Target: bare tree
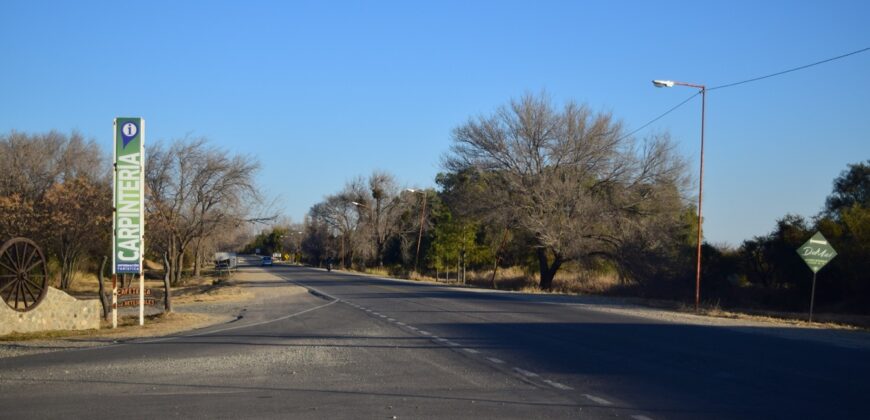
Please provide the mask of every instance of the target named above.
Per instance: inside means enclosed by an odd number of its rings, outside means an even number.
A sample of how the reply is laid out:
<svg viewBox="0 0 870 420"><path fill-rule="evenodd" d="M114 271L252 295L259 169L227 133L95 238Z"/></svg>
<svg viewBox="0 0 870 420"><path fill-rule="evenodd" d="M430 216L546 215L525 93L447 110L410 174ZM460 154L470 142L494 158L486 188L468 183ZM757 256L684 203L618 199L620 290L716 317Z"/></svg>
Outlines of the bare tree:
<svg viewBox="0 0 870 420"><path fill-rule="evenodd" d="M405 204L399 195L400 189L393 175L382 171L374 171L368 180L369 194L357 207L372 237L373 248L373 256L378 266L383 266L385 248L388 240L397 233L399 220Z"/></svg>
<svg viewBox="0 0 870 420"><path fill-rule="evenodd" d="M451 150L444 158L444 166L455 174L467 171L480 173L491 205L519 227L533 234L540 268L541 289L551 289L554 275L565 261L597 255L614 257L621 243L650 224L641 222L657 215L678 213L681 206L680 193L686 181L684 162L677 157L667 136L657 136L641 144L623 133L622 126L607 113L593 113L588 107L569 102L561 109L556 109L545 95L526 95L490 115L472 119L454 130Z"/></svg>
<svg viewBox="0 0 870 420"><path fill-rule="evenodd" d="M80 261L89 256L94 260L106 250L111 232L111 192L108 180L109 170L101 150L93 140L85 140L77 131L68 136L54 131L48 133L31 135L14 131L7 135L0 135L0 188L0 237L28 236L41 243L60 264L60 288L69 288Z"/></svg>
<svg viewBox="0 0 870 420"><path fill-rule="evenodd" d="M307 222L314 222L327 228L330 234L338 240L337 250L343 262L353 264L356 259L366 259L379 266L383 265L385 252L390 241L397 237L402 243L403 252L408 253L412 239L416 245L420 210L414 209L415 201L413 195L404 194L392 175L381 171L374 171L369 178L358 177L348 182L340 192L329 196L311 208ZM414 210L414 217L410 217L410 210ZM409 229L408 225L413 225L414 229ZM409 233L416 234L411 238Z"/></svg>
<svg viewBox="0 0 870 420"><path fill-rule="evenodd" d="M360 199L355 190L355 183L346 186L344 191L339 194L328 196L323 202L313 205L308 215L332 229L340 242L338 251L339 259L343 266L352 264L356 251L355 242L356 234L359 229L360 219L356 207L353 203Z"/></svg>
<svg viewBox="0 0 870 420"><path fill-rule="evenodd" d="M332 249L332 242L334 238L329 232L330 228L327 224L317 218L311 217L307 217L304 224L305 227L301 244L302 250L306 255L310 264L319 265L329 256Z"/></svg>
<svg viewBox="0 0 870 420"><path fill-rule="evenodd" d="M146 207L149 220L150 245L156 249L158 254L167 252L170 283L175 286L181 282L185 253L201 239L211 236L223 229L237 226L250 220L250 215L257 205L262 203L261 195L255 185L254 177L260 166L255 159L245 156L231 156L225 151L214 148L204 139L174 141L168 148L160 144L152 146L146 170L146 182L147 188Z"/></svg>
<svg viewBox="0 0 870 420"><path fill-rule="evenodd" d="M107 184L91 182L85 178L76 178L62 183L54 184L45 194L41 206L42 220L45 225L44 235L47 246L60 262L60 289L68 289L72 284L74 275L82 258L91 255L95 256L106 250L110 241L111 231L111 190Z"/></svg>
<svg viewBox="0 0 870 420"><path fill-rule="evenodd" d="M0 171L3 175L0 179L0 196L8 196L16 194L32 202L40 200L45 192L54 184L77 178L83 178L91 180L107 180L108 172L103 155L98 145L92 140L85 140L80 133L74 132L69 136L53 131L48 133L30 135L14 131L6 135L0 135Z"/></svg>

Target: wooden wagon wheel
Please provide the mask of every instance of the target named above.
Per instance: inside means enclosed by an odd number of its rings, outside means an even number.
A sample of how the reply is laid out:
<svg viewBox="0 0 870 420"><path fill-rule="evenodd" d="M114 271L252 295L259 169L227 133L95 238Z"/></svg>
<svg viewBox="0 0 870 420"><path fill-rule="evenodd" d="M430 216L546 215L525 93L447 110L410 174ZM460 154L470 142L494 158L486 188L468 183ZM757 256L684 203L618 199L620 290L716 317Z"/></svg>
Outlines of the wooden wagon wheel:
<svg viewBox="0 0 870 420"><path fill-rule="evenodd" d="M42 250L31 240L24 238L15 238L6 242L0 249L0 296L10 308L20 312L25 312L35 308L46 295L48 278L46 261Z"/></svg>

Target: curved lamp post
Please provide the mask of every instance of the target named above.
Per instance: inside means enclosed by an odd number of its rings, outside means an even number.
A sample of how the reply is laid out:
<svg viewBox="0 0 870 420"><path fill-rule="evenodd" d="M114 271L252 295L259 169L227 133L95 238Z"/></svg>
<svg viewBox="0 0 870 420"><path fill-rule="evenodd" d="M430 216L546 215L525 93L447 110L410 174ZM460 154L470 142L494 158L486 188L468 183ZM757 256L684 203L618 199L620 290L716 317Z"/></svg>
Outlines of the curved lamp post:
<svg viewBox="0 0 870 420"><path fill-rule="evenodd" d="M363 203L352 201L350 203L358 208L368 208L370 213L370 220L372 224L372 238L374 246L375 246L376 260L378 259L378 255L380 251L378 248L378 235L376 226L377 224L377 220L375 220L375 213L373 208Z"/></svg>
<svg viewBox="0 0 870 420"><path fill-rule="evenodd" d="M696 313L699 309L701 268L702 225L702 204L703 184L704 162L704 139L705 117L705 105L706 89L705 85L701 85L681 82L668 80L653 80L654 87L665 87L684 86L699 89L702 98L701 121L701 137L699 183L698 208L697 245L696 286L695 291L695 307Z"/></svg>

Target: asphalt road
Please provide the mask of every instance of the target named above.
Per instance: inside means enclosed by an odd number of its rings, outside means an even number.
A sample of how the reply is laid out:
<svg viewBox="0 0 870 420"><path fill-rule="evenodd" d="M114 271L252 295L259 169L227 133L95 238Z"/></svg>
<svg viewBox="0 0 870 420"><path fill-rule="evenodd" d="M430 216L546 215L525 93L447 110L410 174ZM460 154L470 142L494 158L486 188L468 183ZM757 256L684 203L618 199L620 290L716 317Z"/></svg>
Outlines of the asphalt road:
<svg viewBox="0 0 870 420"><path fill-rule="evenodd" d="M406 419L429 418L568 418L683 419L868 418L865 399L870 389L870 350L866 347L847 348L810 340L789 340L762 331L744 332L730 328L690 325L608 313L544 296L503 294L381 279L315 269L279 266L265 269L264 281L250 284L261 297L244 305L238 321L175 337L137 341L93 349L55 352L0 360L0 418L78 418L122 415L126 418L332 418ZM310 293L284 293L298 285L309 288Z"/></svg>

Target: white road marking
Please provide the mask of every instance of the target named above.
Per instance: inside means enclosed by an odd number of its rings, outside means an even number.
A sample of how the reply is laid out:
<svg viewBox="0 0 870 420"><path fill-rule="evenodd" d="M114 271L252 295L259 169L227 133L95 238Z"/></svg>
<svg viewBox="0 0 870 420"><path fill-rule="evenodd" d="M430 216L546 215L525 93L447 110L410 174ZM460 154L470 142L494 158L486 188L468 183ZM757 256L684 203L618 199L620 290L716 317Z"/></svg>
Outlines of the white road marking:
<svg viewBox="0 0 870 420"><path fill-rule="evenodd" d="M595 396L588 394L583 394L583 396L592 401L602 405L613 405L613 403L605 399Z"/></svg>
<svg viewBox="0 0 870 420"><path fill-rule="evenodd" d="M468 353L473 354L479 354L479 351L475 350L476 349L467 348L463 348L462 350Z"/></svg>
<svg viewBox="0 0 870 420"><path fill-rule="evenodd" d="M569 386L550 380L545 379L542 381L556 388L562 390L573 390L573 388ZM640 420L642 419L637 419Z"/></svg>
<svg viewBox="0 0 870 420"><path fill-rule="evenodd" d="M459 345L460 344L447 340L443 343L446 344L449 346L458 347Z"/></svg>
<svg viewBox="0 0 870 420"><path fill-rule="evenodd" d="M504 364L504 361L501 360L496 358L491 357L487 357L486 359L493 363L498 364Z"/></svg>
<svg viewBox="0 0 870 420"><path fill-rule="evenodd" d="M538 377L539 375L533 372L528 371L520 368L515 367L513 370L522 375L528 377Z"/></svg>
<svg viewBox="0 0 870 420"><path fill-rule="evenodd" d="M387 317L386 315L378 314L377 315L382 318L387 318Z"/></svg>
<svg viewBox="0 0 870 420"><path fill-rule="evenodd" d="M388 318L386 319L390 322L396 322L396 320L392 318Z"/></svg>
<svg viewBox="0 0 870 420"><path fill-rule="evenodd" d="M408 325L401 322L397 322L397 325L402 326L406 326Z"/></svg>
<svg viewBox="0 0 870 420"><path fill-rule="evenodd" d="M175 336L152 340L138 341L141 343L149 343L172 340L182 338L202 336L222 332L244 328L258 326L291 318L313 311L326 307L339 302L339 300L332 300L334 301L315 307L280 317L251 324L235 325L230 327L181 336ZM96 349L100 347L92 347Z"/></svg>
<svg viewBox="0 0 870 420"><path fill-rule="evenodd" d="M420 332L421 334L431 336L431 333L428 332L423 330L420 330Z"/></svg>
<svg viewBox="0 0 870 420"><path fill-rule="evenodd" d="M636 420L653 420L652 418L642 415L633 415L630 417Z"/></svg>
<svg viewBox="0 0 870 420"><path fill-rule="evenodd" d="M441 342L446 342L449 340L435 336L432 337L434 337L434 341Z"/></svg>

